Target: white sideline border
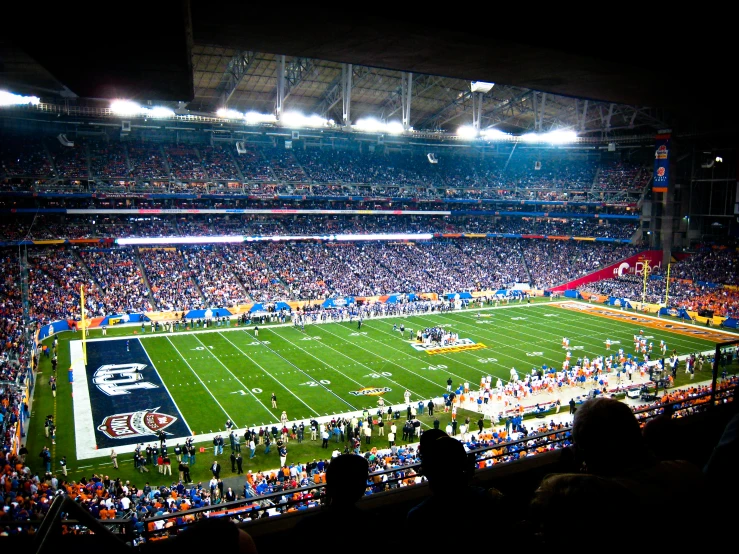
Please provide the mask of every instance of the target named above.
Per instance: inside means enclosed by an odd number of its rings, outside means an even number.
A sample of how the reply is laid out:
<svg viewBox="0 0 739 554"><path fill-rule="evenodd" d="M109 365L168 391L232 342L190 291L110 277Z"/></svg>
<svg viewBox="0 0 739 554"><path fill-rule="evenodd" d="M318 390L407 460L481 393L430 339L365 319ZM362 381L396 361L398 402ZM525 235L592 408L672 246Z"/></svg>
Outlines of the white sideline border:
<svg viewBox="0 0 739 554"><path fill-rule="evenodd" d="M82 340L70 341L70 354L71 368L73 377L72 392L76 454L77 460L84 460L100 456L97 447L95 436L95 425L93 417L82 345Z"/></svg>

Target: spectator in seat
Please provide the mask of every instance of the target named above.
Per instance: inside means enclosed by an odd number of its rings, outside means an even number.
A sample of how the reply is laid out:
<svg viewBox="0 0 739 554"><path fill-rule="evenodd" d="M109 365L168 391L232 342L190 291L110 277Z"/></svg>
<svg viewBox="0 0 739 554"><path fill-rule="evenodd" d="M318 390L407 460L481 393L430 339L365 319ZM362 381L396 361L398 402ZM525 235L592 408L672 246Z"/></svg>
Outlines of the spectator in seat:
<svg viewBox="0 0 739 554"><path fill-rule="evenodd" d="M326 470L325 500L320 513L301 519L293 529L292 540L298 550L305 550L305 540L310 537L314 537L317 529L326 531L329 535L321 542L320 551L325 552L365 552L376 551L376 544L368 540L357 528L357 524L367 518L356 504L365 494L368 486L369 470L368 461L362 456L354 454L342 454L331 459Z"/></svg>
<svg viewBox="0 0 739 554"><path fill-rule="evenodd" d="M630 513L637 503L636 498L628 488L613 480L589 474L577 474L566 473L546 476L539 486L530 504L526 524L531 535L539 541L537 547L556 547L563 543L562 531L574 520L586 522L596 512L599 520L615 522L622 520L625 514ZM582 540L584 544L602 544L603 530L600 525L585 524L578 527L578 541Z"/></svg>
<svg viewBox="0 0 739 554"><path fill-rule="evenodd" d="M428 481L431 495L416 506L410 509L407 515L408 529L431 529L438 532L429 540L442 549L459 545L459 535L453 531L455 519L453 515L454 506L465 506L465 522L475 529L481 529L495 517L496 520L510 511L499 509L501 498L500 493L494 489L488 490L470 485L470 481L474 474L474 459L469 457L461 442L437 430L429 430L423 434L420 446L421 472Z"/></svg>
<svg viewBox="0 0 739 554"><path fill-rule="evenodd" d="M683 460L658 460L648 448L641 431L638 421L628 405L612 398L601 397L585 401L575 413L572 432L576 460L582 464L582 469L589 474L611 479L626 487L637 499L637 513L650 513L655 529L675 524L674 507L680 505L702 505L706 500L705 482L700 467Z"/></svg>

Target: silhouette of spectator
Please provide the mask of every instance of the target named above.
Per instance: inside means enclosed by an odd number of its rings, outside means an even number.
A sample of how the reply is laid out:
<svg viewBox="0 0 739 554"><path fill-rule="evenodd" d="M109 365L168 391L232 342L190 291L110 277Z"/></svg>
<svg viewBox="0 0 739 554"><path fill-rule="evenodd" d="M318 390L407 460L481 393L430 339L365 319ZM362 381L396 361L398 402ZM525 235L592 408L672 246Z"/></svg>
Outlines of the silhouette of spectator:
<svg viewBox="0 0 739 554"><path fill-rule="evenodd" d="M325 501L319 514L303 517L293 529L293 540L296 547L301 544L304 551L306 537L314 534L316 529L330 529L330 540L322 542L321 552L369 552L377 547L370 541L364 540L358 535L356 525L367 517L355 504L364 496L368 486L369 470L369 463L364 457L354 454L342 454L330 460L326 472Z"/></svg>
<svg viewBox="0 0 739 554"><path fill-rule="evenodd" d="M586 472L604 476L616 476L624 473L649 467L653 462L644 442L639 424L631 410L626 404L611 398L597 398L585 401L575 413L572 430L575 454L578 461L582 463Z"/></svg>
<svg viewBox="0 0 739 554"><path fill-rule="evenodd" d="M734 414L730 419L703 470L709 488L713 493L716 500L727 506L731 506L734 516L739 512L739 505L735 502L725 502L725 498L736 498L736 494L739 493L739 485L735 479L731 478L739 464L739 398L737 398L737 391L735 388L734 399L732 403Z"/></svg>
<svg viewBox="0 0 739 554"><path fill-rule="evenodd" d="M429 430L422 435L420 444L421 472L428 480L431 496L409 510L407 517L408 529L433 529L441 531L434 535L433 542L440 548L459 544L459 536L451 530L449 509L453 506L465 506L465 521L473 528L483 528L491 519L505 514L497 513L499 493L494 491L498 496L480 487L471 486L469 482L474 474L474 460L470 458L461 442L444 434ZM449 529L447 533L440 532L445 529Z"/></svg>
<svg viewBox="0 0 739 554"><path fill-rule="evenodd" d="M528 517L526 522L530 527L531 535L541 542L537 546L549 547L561 545L563 540L562 532L574 521L588 521L596 512L602 521L621 521L625 513L630 513L637 500L629 489L614 480L593 475L565 473L546 476L540 484L530 504ZM578 527L578 541L582 540L584 544L602 544L603 530L599 525L585 524Z"/></svg>
<svg viewBox="0 0 739 554"><path fill-rule="evenodd" d="M655 528L663 528L674 524L674 507L680 505L702 505L706 500L705 480L699 468L690 462L670 460L659 461L649 450L643 437L636 417L627 405L615 399L602 397L585 401L576 412L573 423L572 434L576 459L582 463L584 470L591 474L612 479L624 486L637 498L637 512L650 514Z"/></svg>
<svg viewBox="0 0 739 554"><path fill-rule="evenodd" d="M171 548L191 550L195 551L206 550L212 546L214 538L217 537L218 543L229 551L234 551L240 554L257 554L258 550L251 536L245 531L237 527L235 523L226 518L203 518L186 528L172 539L163 542L161 549L155 547L153 551L158 552L170 551Z"/></svg>

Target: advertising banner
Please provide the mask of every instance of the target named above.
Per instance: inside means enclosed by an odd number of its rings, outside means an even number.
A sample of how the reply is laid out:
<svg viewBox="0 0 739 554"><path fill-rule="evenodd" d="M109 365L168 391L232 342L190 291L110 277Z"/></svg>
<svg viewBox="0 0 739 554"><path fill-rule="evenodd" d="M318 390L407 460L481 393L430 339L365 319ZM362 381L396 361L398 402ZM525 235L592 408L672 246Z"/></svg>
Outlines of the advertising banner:
<svg viewBox="0 0 739 554"><path fill-rule="evenodd" d="M669 160L670 138L670 134L661 134L656 136L655 145L655 156L653 180L653 184L652 188L653 192L667 192L669 180Z"/></svg>
<svg viewBox="0 0 739 554"><path fill-rule="evenodd" d="M661 308L658 315L664 316L668 316L677 317L682 319L691 320L691 316L689 315L687 311L681 308Z"/></svg>
<svg viewBox="0 0 739 554"><path fill-rule="evenodd" d="M356 300L352 297L339 297L335 298L328 298L323 302L322 307L327 308L342 308L348 305L354 304Z"/></svg>

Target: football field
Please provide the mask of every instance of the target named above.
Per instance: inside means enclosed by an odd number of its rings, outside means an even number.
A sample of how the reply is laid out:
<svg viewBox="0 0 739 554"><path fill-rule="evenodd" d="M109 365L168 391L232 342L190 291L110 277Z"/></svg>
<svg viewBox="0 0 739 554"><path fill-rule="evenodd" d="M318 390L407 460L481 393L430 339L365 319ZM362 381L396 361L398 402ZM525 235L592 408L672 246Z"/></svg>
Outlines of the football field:
<svg viewBox="0 0 739 554"><path fill-rule="evenodd" d="M87 366L77 363L74 376L74 409L77 426L77 456L81 459L95 456L97 448L123 447L150 440L161 430L173 439L221 433L228 418L240 429L277 424L284 409L290 422L350 413L378 406L378 396L383 396L386 407L405 410L404 392L410 391L412 402L442 397L450 376L455 387L466 382L475 390L483 376L508 380L512 366L522 375L544 365L560 369L565 358L562 339L568 337L573 359L618 353L618 348L633 354L633 336L642 330L658 357L660 339L679 354L712 350L716 341L733 338L710 330L680 331L684 326L632 314L619 316L618 309L595 314L599 308L579 302L505 306L389 318L365 319L360 329L357 322L306 324L304 330L291 325L260 326L257 337L253 326L96 339L87 341ZM459 334L456 344L441 348L426 348L410 338L409 331L437 327ZM272 394L277 397L277 408L272 407ZM611 351L606 351L606 339L611 341Z"/></svg>

